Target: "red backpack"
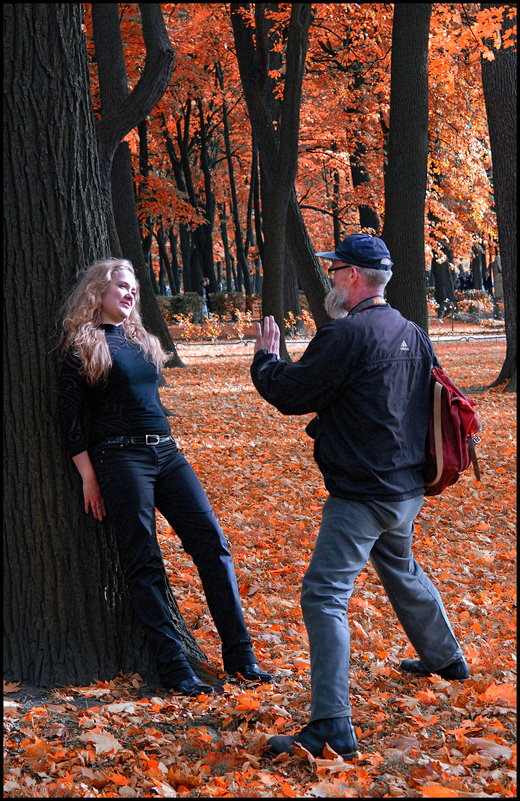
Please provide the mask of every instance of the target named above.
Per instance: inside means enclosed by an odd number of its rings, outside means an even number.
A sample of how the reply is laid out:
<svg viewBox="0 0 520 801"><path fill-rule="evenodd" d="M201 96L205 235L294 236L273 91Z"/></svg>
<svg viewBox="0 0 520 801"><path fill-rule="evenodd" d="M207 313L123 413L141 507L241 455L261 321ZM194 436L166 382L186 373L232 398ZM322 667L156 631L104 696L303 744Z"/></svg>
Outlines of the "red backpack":
<svg viewBox="0 0 520 801"><path fill-rule="evenodd" d="M480 472L473 444L480 442L480 438L474 436L481 426L474 408L475 404L473 400L464 395L456 385L440 367L432 367L432 395L429 425L426 446L426 461L425 474L426 484L425 495L429 496L441 494L447 486L453 485L472 462L476 479L480 481Z"/></svg>

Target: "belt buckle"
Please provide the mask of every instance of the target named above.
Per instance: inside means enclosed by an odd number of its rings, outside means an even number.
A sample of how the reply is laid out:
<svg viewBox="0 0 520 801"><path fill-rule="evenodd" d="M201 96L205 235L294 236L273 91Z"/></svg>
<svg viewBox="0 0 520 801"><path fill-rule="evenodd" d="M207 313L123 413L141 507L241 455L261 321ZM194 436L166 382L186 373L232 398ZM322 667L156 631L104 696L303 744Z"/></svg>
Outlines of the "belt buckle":
<svg viewBox="0 0 520 801"><path fill-rule="evenodd" d="M145 444L148 445L155 445L159 444L160 440L160 436L155 434L148 434L146 435L145 436Z"/></svg>

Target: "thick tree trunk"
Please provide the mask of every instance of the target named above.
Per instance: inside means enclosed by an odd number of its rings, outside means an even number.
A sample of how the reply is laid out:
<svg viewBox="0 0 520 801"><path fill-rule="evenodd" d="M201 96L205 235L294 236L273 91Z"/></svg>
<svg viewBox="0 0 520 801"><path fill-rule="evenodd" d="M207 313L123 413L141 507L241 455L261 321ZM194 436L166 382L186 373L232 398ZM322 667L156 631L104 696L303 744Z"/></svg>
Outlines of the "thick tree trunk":
<svg viewBox="0 0 520 801"><path fill-rule="evenodd" d="M119 672L138 672L146 678L154 678L143 631L132 610L120 570L115 539L110 526L96 522L84 514L81 481L59 437L56 407L59 355L55 348L59 307L77 279L79 269L109 253L109 240L103 206L80 3L56 4L13 4L4 6L4 244L4 581L4 679L43 686L81 684L113 678ZM195 662L203 657L195 645L189 656Z"/></svg>
<svg viewBox="0 0 520 801"><path fill-rule="evenodd" d="M385 213L382 237L389 249L394 263L392 279L388 285L386 295L389 302L405 316L427 330L428 324L426 286L424 230L428 145L428 44L431 4L394 4L391 68L390 122L388 148L388 161L385 174Z"/></svg>
<svg viewBox="0 0 520 801"><path fill-rule="evenodd" d="M482 59L482 77L492 156L494 200L497 220L499 247L501 259L504 301L504 315L506 335L506 356L500 373L491 386L496 386L508 380L505 390L516 392L517 351L517 213L516 209L517 197L517 56L516 47L497 50L488 42L489 47L494 50L495 60ZM516 18L504 22L503 29L517 23ZM501 7L497 4L482 4L482 8Z"/></svg>

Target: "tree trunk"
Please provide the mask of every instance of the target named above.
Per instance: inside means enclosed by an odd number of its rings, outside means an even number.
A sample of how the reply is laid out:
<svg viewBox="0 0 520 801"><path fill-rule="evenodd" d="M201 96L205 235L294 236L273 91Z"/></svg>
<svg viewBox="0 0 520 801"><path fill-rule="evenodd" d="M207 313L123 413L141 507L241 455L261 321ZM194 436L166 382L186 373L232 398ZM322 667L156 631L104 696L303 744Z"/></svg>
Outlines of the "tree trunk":
<svg viewBox="0 0 520 801"><path fill-rule="evenodd" d="M382 237L389 249L394 263L392 279L388 285L386 294L388 301L404 315L428 331L426 287L424 229L428 147L428 44L431 4L405 4L394 4L391 68L390 122L388 148L388 161L385 173L385 213Z"/></svg>
<svg viewBox="0 0 520 801"><path fill-rule="evenodd" d="M102 174L102 181L107 182L111 193L113 213L120 244L120 254L132 262L140 285L141 311L145 326L159 338L165 350L172 354L166 367L184 367L176 348L157 301L151 277L145 261L137 212L129 146L126 142L118 143L109 160L111 146L122 131L126 134L125 126L135 127L156 104L164 92L173 68L174 54L165 31L159 4L144 4L141 9L143 29L147 51L145 70L133 91L129 94L119 23L119 12L117 4L94 3L92 7L93 31L98 69L102 116L97 125L100 161L110 167L110 175Z"/></svg>
<svg viewBox="0 0 520 801"><path fill-rule="evenodd" d="M193 288L191 278L191 258L192 246L190 233L187 224L181 223L179 227L179 231L180 247L182 263L183 285L184 293L191 292Z"/></svg>
<svg viewBox="0 0 520 801"><path fill-rule="evenodd" d="M205 197L204 212L207 223L197 230L199 245L201 249L204 265L204 275L210 280L209 289L214 292L216 288L216 279L213 255L213 235L215 211L215 198L212 186L211 170L213 162L210 166L210 161L207 137L207 126L204 116L202 101L198 98L197 103L200 122L200 162L204 180L204 191Z"/></svg>
<svg viewBox="0 0 520 801"><path fill-rule="evenodd" d="M147 128L147 119L140 121L138 126L139 148L139 174L147 179L149 172L149 158ZM145 261L150 271L152 270L152 254L153 232L153 224L151 218L147 217L145 224L146 235L141 234L141 242Z"/></svg>
<svg viewBox="0 0 520 801"><path fill-rule="evenodd" d="M491 42L487 45L494 51L495 60L482 59L482 77L492 157L493 186L502 274L504 301L504 314L506 337L506 353L504 363L498 376L491 386L496 386L507 380L506 391L516 391L517 347L517 218L516 210L517 194L517 56L516 47L496 50ZM516 24L516 15L514 19L503 23L503 29ZM482 9L500 7L500 4L482 4Z"/></svg>
<svg viewBox="0 0 520 801"><path fill-rule="evenodd" d="M176 293L176 278L174 268L169 259L166 244L166 238L161 224L156 231L156 239L158 246L161 262L164 266L167 276L170 289L172 293Z"/></svg>
<svg viewBox="0 0 520 801"><path fill-rule="evenodd" d="M288 323L285 330L292 335L296 333L304 333L303 321L301 319L302 312L299 292L298 277L296 268L288 252L286 251L284 277L284 318ZM289 313L293 315L294 319L290 324Z"/></svg>
<svg viewBox="0 0 520 801"><path fill-rule="evenodd" d="M299 122L301 93L311 16L310 4L292 4L288 29L283 100L280 124L275 132L269 105L272 92L269 82L270 54L273 50L273 43L268 39L264 4L255 4L255 42L240 13L241 4L231 4L231 17L242 84L254 137L260 156L262 191L262 215L263 225L264 275L262 291L262 314L273 314L281 330L280 354L289 359L284 339L283 302L283 277L286 242L286 226L287 214L297 170Z"/></svg>
<svg viewBox="0 0 520 801"><path fill-rule="evenodd" d="M178 236L174 232L173 225L170 225L168 232L168 237L170 245L172 281L171 290L172 295L180 292L179 268L177 252L177 246Z"/></svg>
<svg viewBox="0 0 520 801"><path fill-rule="evenodd" d="M330 289L330 281L321 267L315 254L315 250L308 235L296 194L293 188L290 198L287 219L287 245L298 271L299 282L306 297L317 328L330 321L324 307L324 300Z"/></svg>
<svg viewBox="0 0 520 801"><path fill-rule="evenodd" d="M437 315L440 320L448 314L454 312L457 307L457 302L452 270L450 270L448 260L442 262L432 259L431 268L434 278L434 296L438 306Z"/></svg>
<svg viewBox="0 0 520 801"><path fill-rule="evenodd" d="M232 278L230 251L227 230L227 219L225 202L219 203L220 223L220 228L222 243L224 248L224 252L226 269L226 285L228 293L232 291L231 276Z"/></svg>
<svg viewBox="0 0 520 801"><path fill-rule="evenodd" d="M251 284L248 266L244 248L239 213L239 209L232 157L227 107L224 94L224 83L222 69L218 62L216 65L216 73L222 92L222 110L224 137L226 156L227 161L232 205L232 211L235 230L235 246L237 257L237 264L242 273L246 293L247 297L251 295Z"/></svg>
<svg viewBox="0 0 520 801"><path fill-rule="evenodd" d="M263 263L264 258L263 247L263 240L262 221L260 197L260 182L258 158L258 149L255 143L253 135L252 140L252 186L253 198L254 218L256 242L260 259Z"/></svg>
<svg viewBox="0 0 520 801"><path fill-rule="evenodd" d="M364 166L365 157L366 155L365 148L359 140L356 140L354 150L350 158L351 174L353 186L356 187L370 183L370 177ZM360 224L360 229L372 229L376 235L379 229L380 223L379 217L376 211L368 205L358 205Z"/></svg>
<svg viewBox="0 0 520 801"><path fill-rule="evenodd" d="M99 523L84 514L81 480L58 434L56 403L59 355L55 348L59 306L76 282L79 269L110 253L107 225L103 207L81 4L13 4L4 6L4 190L5 255L4 260L4 452L13 456L4 462L4 679L42 686L81 684L111 679L119 672L138 672L146 678L153 678L144 633L132 610L120 569L114 533L109 525ZM185 645L194 664L204 656L188 631Z"/></svg>

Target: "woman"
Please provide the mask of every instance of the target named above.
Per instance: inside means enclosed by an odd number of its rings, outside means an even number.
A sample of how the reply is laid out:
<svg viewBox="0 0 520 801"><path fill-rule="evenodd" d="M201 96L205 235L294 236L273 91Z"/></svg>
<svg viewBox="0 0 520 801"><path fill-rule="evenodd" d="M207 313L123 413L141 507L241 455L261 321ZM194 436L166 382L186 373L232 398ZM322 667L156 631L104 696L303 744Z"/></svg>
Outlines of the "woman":
<svg viewBox="0 0 520 801"><path fill-rule="evenodd" d="M146 629L163 687L187 695L214 692L212 687L199 681L188 664L168 607L161 552L156 538L155 507L163 514L179 537L186 552L191 555L198 570L208 605L222 642L222 656L226 672L251 681L271 682L271 675L261 670L256 662L241 607L233 564L227 543L200 482L190 465L178 450L161 407L157 384L160 370L168 358L156 337L145 331L138 310L139 290L132 264L124 259L109 258L89 266L64 306L61 344L65 356L59 380L59 418L71 457L82 478L85 511L101 521L107 512L116 529L120 559L135 611ZM89 417L89 441L79 419L85 403Z"/></svg>

